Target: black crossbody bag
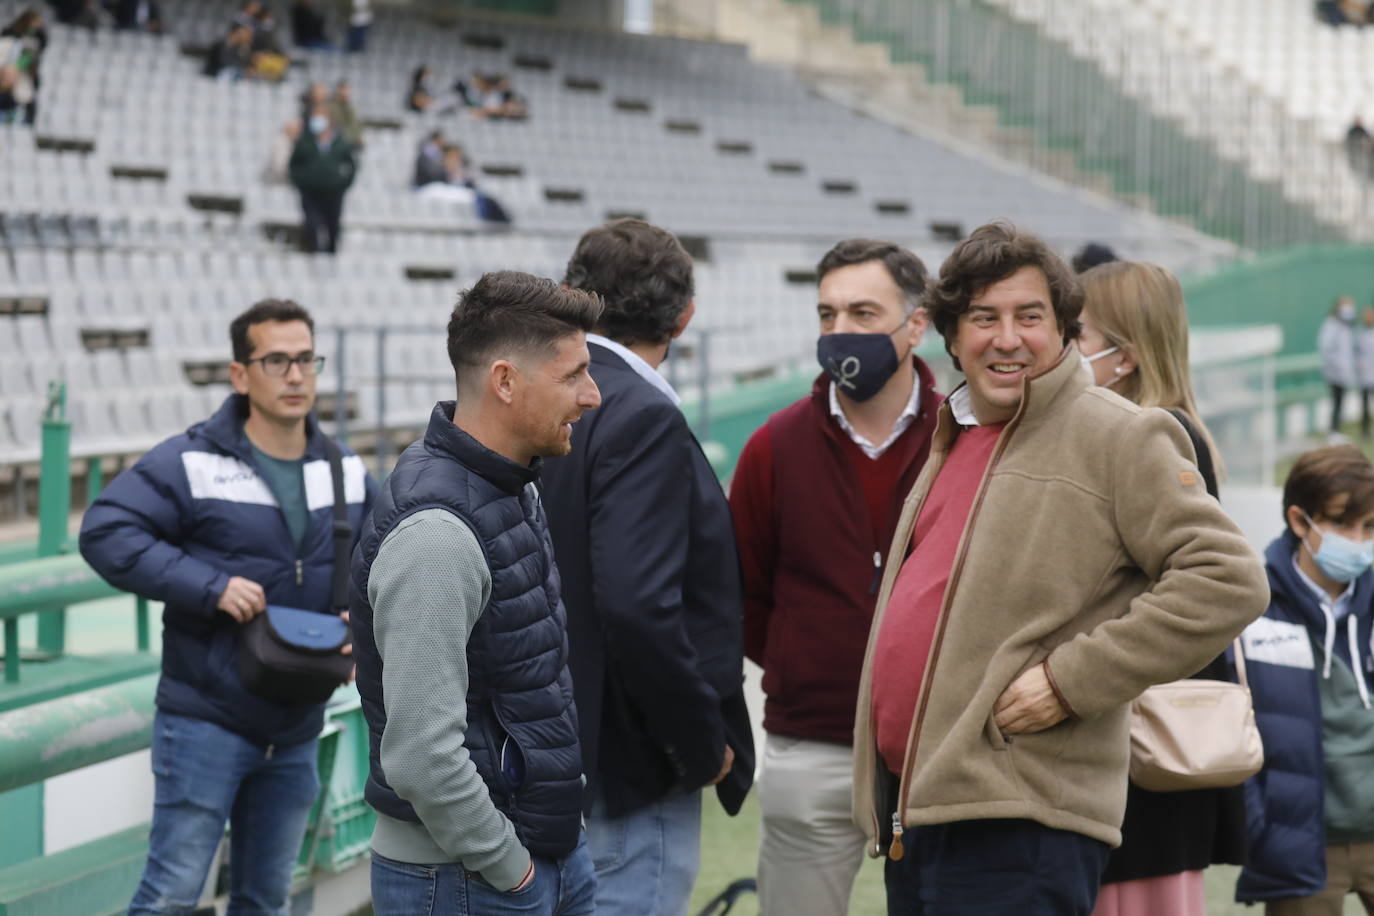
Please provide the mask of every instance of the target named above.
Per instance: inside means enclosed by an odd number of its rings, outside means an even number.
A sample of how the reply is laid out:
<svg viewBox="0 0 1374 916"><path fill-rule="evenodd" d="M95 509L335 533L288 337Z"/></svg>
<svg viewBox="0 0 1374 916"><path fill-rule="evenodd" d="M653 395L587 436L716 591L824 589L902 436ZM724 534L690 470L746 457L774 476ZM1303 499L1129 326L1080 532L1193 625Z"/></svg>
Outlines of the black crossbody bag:
<svg viewBox="0 0 1374 916"><path fill-rule="evenodd" d="M348 577L352 528L348 520L341 454L335 442L324 436L324 445L331 471L334 499L331 611L325 613L273 605L241 628L237 652L238 670L245 687L254 694L278 702L297 704L317 704L325 701L352 675L353 656L339 654L351 638L348 624L339 616L348 608Z"/></svg>

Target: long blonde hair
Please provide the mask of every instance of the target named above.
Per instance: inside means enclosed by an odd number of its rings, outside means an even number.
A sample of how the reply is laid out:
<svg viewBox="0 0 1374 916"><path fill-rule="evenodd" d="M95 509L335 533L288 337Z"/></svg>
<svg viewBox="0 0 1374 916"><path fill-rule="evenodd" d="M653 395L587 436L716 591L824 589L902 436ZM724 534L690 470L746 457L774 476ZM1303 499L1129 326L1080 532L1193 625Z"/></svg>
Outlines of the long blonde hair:
<svg viewBox="0 0 1374 916"><path fill-rule="evenodd" d="M1188 417L1207 444L1220 477L1221 457L1197 407L1191 384L1187 309L1180 283L1174 274L1163 267L1147 262L1117 261L1096 266L1079 277L1085 295L1084 314L1112 346L1119 346L1136 362L1136 368L1111 387L1115 392L1141 406L1180 410Z"/></svg>

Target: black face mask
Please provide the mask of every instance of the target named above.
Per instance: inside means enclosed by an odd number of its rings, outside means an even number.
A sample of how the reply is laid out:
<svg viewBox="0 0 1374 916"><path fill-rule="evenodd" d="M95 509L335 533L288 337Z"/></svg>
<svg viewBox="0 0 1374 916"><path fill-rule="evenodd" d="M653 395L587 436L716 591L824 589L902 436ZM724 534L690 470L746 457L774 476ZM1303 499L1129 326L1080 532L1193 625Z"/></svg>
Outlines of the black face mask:
<svg viewBox="0 0 1374 916"><path fill-rule="evenodd" d="M837 333L822 336L818 339L817 356L820 365L834 381L838 391L855 401L866 401L880 391L897 370L900 364L896 348L889 333Z"/></svg>

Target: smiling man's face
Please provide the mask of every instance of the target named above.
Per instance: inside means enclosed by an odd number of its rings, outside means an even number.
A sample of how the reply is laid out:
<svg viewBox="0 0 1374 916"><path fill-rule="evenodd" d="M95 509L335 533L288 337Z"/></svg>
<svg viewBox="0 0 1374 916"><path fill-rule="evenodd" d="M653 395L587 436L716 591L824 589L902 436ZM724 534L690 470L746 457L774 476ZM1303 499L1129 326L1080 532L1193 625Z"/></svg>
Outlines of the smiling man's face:
<svg viewBox="0 0 1374 916"><path fill-rule="evenodd" d="M972 409L980 424L1008 421L1016 412L1022 399L1024 379L1042 374L1056 363L1064 347L1062 330L1058 327L1046 276L1037 266L1026 266L980 291L974 296L967 311L960 315L949 351L959 362L967 378Z"/></svg>

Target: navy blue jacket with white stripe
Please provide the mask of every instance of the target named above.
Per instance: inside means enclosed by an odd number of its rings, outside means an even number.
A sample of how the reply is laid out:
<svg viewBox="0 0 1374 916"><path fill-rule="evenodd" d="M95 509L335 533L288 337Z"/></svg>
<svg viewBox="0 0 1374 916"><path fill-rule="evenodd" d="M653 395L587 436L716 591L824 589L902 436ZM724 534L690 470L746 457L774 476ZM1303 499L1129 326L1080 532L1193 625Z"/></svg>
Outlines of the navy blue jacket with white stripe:
<svg viewBox="0 0 1374 916"><path fill-rule="evenodd" d="M1313 646L1313 634L1324 634L1326 623L1315 596L1294 570L1293 559L1299 541L1287 531L1266 548L1266 565L1271 591L1271 603L1265 614L1241 633L1248 677L1265 756L1264 769L1245 784L1250 858L1238 881L1236 898L1243 903L1312 895L1326 885L1324 808L1325 782L1322 740L1323 718L1318 682L1322 661ZM1367 572L1355 581L1355 606L1368 607L1374 588L1374 573ZM1368 614L1359 631L1360 663L1368 671L1372 662ZM1335 652L1349 663L1346 639L1335 639Z"/></svg>
<svg viewBox="0 0 1374 916"><path fill-rule="evenodd" d="M132 467L116 477L86 512L80 534L80 552L95 570L114 586L164 603L162 669L155 703L164 712L207 720L263 746L292 744L315 738L322 726L323 704L284 704L258 697L244 689L237 670L236 653L239 625L215 605L232 575L260 583L269 603L323 612L330 610L333 557L332 536L334 493L320 427L309 415L304 479L310 527L298 552L284 515L259 471L242 427L249 407L246 398L232 394L211 418L157 445ZM342 448L346 499L354 532L360 531L376 488L359 457Z"/></svg>

